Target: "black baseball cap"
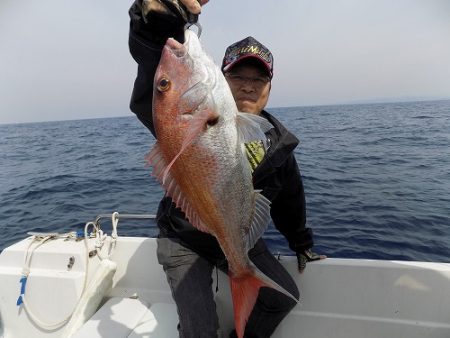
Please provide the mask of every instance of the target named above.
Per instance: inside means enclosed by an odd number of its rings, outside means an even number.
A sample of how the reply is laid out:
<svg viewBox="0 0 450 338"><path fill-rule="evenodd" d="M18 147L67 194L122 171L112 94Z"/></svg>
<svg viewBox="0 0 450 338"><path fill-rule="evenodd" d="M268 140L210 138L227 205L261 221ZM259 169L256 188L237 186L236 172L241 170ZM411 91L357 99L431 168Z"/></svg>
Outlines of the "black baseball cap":
<svg viewBox="0 0 450 338"><path fill-rule="evenodd" d="M235 65L244 59L253 58L261 62L269 74L271 79L273 75L273 58L272 54L269 49L252 37L250 36L246 38L235 43L231 45L226 49L221 68L223 72L227 72Z"/></svg>

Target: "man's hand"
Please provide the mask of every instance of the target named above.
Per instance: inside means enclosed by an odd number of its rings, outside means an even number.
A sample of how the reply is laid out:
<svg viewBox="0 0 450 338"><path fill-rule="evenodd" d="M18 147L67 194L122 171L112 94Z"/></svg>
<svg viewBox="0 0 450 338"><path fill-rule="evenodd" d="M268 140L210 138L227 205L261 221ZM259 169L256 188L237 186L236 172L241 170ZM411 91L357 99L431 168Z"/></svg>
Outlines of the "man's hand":
<svg viewBox="0 0 450 338"><path fill-rule="evenodd" d="M202 6L208 2L210 0L199 0L201 1L195 0L180 0L185 6L189 12L190 12L193 14L199 14L201 11L201 6Z"/></svg>
<svg viewBox="0 0 450 338"><path fill-rule="evenodd" d="M319 255L313 252L309 249L301 252L297 252L298 269L300 273L304 273L303 272L306 267L306 263L309 262L324 259L327 257L324 255Z"/></svg>
<svg viewBox="0 0 450 338"><path fill-rule="evenodd" d="M180 11L179 3L182 3L189 12L195 15L201 13L201 7L210 0L168 0L173 3L168 8L165 2L167 1L155 0L143 0L143 12L145 16L151 11L162 13L167 13L167 12L176 8Z"/></svg>

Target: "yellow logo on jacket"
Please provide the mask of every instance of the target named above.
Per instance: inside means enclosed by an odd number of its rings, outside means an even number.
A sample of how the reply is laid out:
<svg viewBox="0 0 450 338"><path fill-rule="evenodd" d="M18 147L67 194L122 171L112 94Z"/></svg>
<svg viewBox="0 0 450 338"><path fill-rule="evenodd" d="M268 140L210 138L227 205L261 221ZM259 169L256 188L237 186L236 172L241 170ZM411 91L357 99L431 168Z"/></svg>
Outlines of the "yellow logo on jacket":
<svg viewBox="0 0 450 338"><path fill-rule="evenodd" d="M252 172L254 171L256 167L260 164L263 159L265 155L265 151L263 143L261 140L256 140L258 141L254 141L247 143L244 144L246 151L247 158L250 164Z"/></svg>

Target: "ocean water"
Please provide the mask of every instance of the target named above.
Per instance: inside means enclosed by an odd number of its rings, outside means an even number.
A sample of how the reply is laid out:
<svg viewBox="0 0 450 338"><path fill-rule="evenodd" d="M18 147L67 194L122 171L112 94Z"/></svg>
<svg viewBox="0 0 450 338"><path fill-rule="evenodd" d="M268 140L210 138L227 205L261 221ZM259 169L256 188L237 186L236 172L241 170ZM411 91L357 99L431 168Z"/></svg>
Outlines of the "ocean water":
<svg viewBox="0 0 450 338"><path fill-rule="evenodd" d="M313 228L315 235L315 250L332 257L412 260L450 262L450 101L307 107L269 109L301 140L296 155L304 181L307 203L308 226ZM144 158L154 141L151 135L130 112L130 117L5 125L0 125L0 250L25 236L28 231L48 232L82 230L86 222L94 219L96 215L116 211L123 213L155 213L163 192L144 165ZM119 235L140 236L156 236L157 228L149 221L124 221L119 222ZM290 254L285 240L272 226L264 235L274 253ZM110 226L106 221L103 225L107 231Z"/></svg>

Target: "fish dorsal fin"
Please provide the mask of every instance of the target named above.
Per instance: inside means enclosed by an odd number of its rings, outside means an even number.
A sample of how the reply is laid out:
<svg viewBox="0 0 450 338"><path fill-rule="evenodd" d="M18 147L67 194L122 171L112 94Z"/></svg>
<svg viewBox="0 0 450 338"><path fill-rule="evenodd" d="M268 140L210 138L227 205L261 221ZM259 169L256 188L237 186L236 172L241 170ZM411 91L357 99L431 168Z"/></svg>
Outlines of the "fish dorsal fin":
<svg viewBox="0 0 450 338"><path fill-rule="evenodd" d="M243 113L239 112L237 115L237 128L239 137L241 143L246 143L257 140L262 140L266 148L267 148L265 132L266 132L274 127L269 121L262 117L254 114L247 113Z"/></svg>
<svg viewBox="0 0 450 338"><path fill-rule="evenodd" d="M247 251L254 247L256 242L262 235L266 230L271 219L270 212L270 201L266 197L261 194L261 190L255 190L254 193L255 202L255 206L250 227L246 231L246 236L245 240Z"/></svg>
<svg viewBox="0 0 450 338"><path fill-rule="evenodd" d="M146 157L147 164L153 166L152 174L164 188L167 196L171 197L176 206L182 210L191 224L199 230L204 232L209 233L207 228L202 221L182 192L178 184L172 175L161 152L161 151L158 141ZM173 165L174 160L172 160Z"/></svg>

